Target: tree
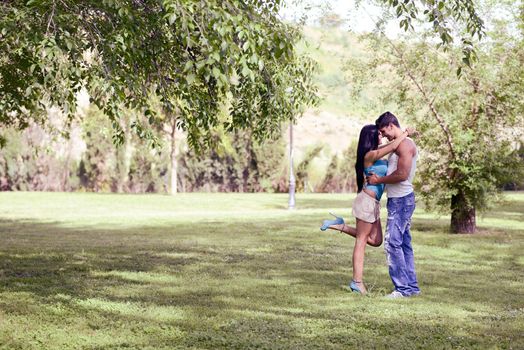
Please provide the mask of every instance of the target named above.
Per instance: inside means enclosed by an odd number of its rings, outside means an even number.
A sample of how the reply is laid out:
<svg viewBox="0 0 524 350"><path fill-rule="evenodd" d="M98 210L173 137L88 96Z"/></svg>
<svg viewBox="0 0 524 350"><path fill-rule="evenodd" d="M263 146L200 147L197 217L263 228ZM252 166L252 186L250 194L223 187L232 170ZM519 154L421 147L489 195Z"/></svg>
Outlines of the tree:
<svg viewBox="0 0 524 350"><path fill-rule="evenodd" d="M86 1L21 0L0 2L0 125L25 128L32 119L46 126L45 110L51 106L59 106L71 122L75 111L75 94L86 87L93 102L110 118L114 131L113 142L120 144L125 136L118 119L126 109L138 110L148 117L151 124L164 122L164 116L175 117L177 125L186 131L190 144L197 147L201 142L211 140L209 131L220 124L229 130L250 127L258 138L262 138L278 130L280 122L295 118L296 107L316 101L315 88L311 81L314 65L309 59L296 53L294 44L301 38L296 28L279 20L277 16L282 0L191 0L187 1L165 0L120 0ZM153 140L155 134L147 131L138 118L130 122L136 133ZM160 98L165 113L156 114L149 104L152 95ZM217 111L225 104L231 113L227 119L219 119ZM291 86L292 93L285 92Z"/></svg>
<svg viewBox="0 0 524 350"><path fill-rule="evenodd" d="M88 89L92 100L111 120L114 130L114 143L122 143L126 135L118 120L124 109L135 109L144 113L154 122L166 115L176 118L176 124L186 131L191 145L198 146L201 140L211 141L209 130L221 124L230 130L249 126L258 138L262 138L277 130L281 122L295 118L297 107L316 102L315 89L311 81L314 66L310 60L297 54L294 45L301 36L296 28L279 20L277 15L283 0L191 0L187 1L165 0L113 0L93 1L20 0L0 2L0 125L26 128L32 118L47 126L43 110L56 104L72 121L75 110L75 94L84 87ZM445 44L451 41L448 18L465 23L469 35L482 35L483 26L475 11L473 0L444 2L431 0L416 1L379 0L394 9L406 31L411 25L412 18L422 17L431 22ZM149 105L150 94L160 97L166 113L155 114ZM138 134L154 139L153 134L136 119L130 123ZM231 117L225 120L218 119L216 111L225 102L231 112ZM470 40L463 40L466 58L472 53ZM289 86L295 87L290 94L285 92ZM179 109L180 115L172 114Z"/></svg>
<svg viewBox="0 0 524 350"><path fill-rule="evenodd" d="M86 144L85 152L82 155L78 169L78 176L80 180L80 185L83 190L95 192L106 192L111 190L113 183L113 179L116 178L117 188L123 186L120 174L123 170L117 171L115 168L121 164L117 159L118 149L117 151L111 141L111 125L100 111L96 108L91 108L85 114L84 122L82 125L83 138ZM128 171L125 171L127 177Z"/></svg>
<svg viewBox="0 0 524 350"><path fill-rule="evenodd" d="M338 155L334 155L326 171L326 174L322 182L318 187L317 192L356 192L357 190L355 171L355 167L357 148L357 140L353 140L349 146L344 150L341 160L339 160Z"/></svg>
<svg viewBox="0 0 524 350"><path fill-rule="evenodd" d="M263 144L253 139L252 134L248 131L239 131L228 133L218 129L214 133L217 146L199 153L192 149L182 152L179 160L181 177L188 182L186 191L201 191L242 192L278 191L279 180L285 177L283 172L285 145L281 136Z"/></svg>
<svg viewBox="0 0 524 350"><path fill-rule="evenodd" d="M476 231L476 212L487 208L500 191L503 185L513 179L518 179L523 174L523 165L514 143L522 136L524 105L521 99L524 89L521 82L524 76L524 61L522 36L515 36L509 28L511 23L498 22L493 32L488 33L490 40L479 46L477 63L472 68L461 71L462 79L457 79L455 72L462 69L460 61L461 50L451 49L445 54L434 49L428 41L393 42L381 37L373 39L376 56L366 67L374 72L379 65L386 71L389 86L385 87L384 100L393 99L404 109L401 119L414 123L421 132L418 142L422 155L418 173L419 190L428 206L451 212L451 231L458 233L472 233Z"/></svg>
<svg viewBox="0 0 524 350"><path fill-rule="evenodd" d="M476 58L476 51L473 43L475 38L480 40L485 33L484 21L480 17L477 11L477 5L474 0L377 0L390 9L394 10L396 18L400 19L399 24L405 31L414 30L413 22L418 20L431 25L434 30L428 34L436 35L440 40L438 47L442 46L447 50L453 47L454 37L460 37L463 58L462 62L469 66ZM457 32L454 28L457 26L461 27L463 31Z"/></svg>
<svg viewBox="0 0 524 350"><path fill-rule="evenodd" d="M308 181L310 166L313 160L319 155L323 148L323 145L319 144L310 147L305 153L302 158L296 169L296 179L297 183L296 187L297 191L301 191L307 192L311 187Z"/></svg>

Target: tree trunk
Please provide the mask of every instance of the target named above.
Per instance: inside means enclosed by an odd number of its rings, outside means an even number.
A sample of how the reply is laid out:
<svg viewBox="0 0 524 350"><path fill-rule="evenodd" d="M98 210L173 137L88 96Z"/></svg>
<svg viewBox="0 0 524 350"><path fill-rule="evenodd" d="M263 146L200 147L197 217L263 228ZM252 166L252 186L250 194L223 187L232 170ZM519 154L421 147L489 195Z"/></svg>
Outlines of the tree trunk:
<svg viewBox="0 0 524 350"><path fill-rule="evenodd" d="M117 175L116 192L119 193L123 193L124 191L124 184L126 181L128 172L124 164L125 160L125 152L124 147L125 146L121 145L116 147L116 161ZM125 143L126 141L127 143L127 137L126 139Z"/></svg>
<svg viewBox="0 0 524 350"><path fill-rule="evenodd" d="M172 118L172 127L170 136L171 142L170 158L171 164L171 195L176 195L177 191L177 161L176 157L177 153L176 144L176 118Z"/></svg>
<svg viewBox="0 0 524 350"><path fill-rule="evenodd" d="M69 142L69 146L67 150L67 154L64 165L64 170L61 183L61 188L60 190L65 192L69 190L68 186L69 182L70 172L70 161L72 145L70 140Z"/></svg>
<svg viewBox="0 0 524 350"><path fill-rule="evenodd" d="M295 195L296 187L296 179L294 173L294 169L293 163L294 159L293 138L293 125L290 121L289 130L289 186L288 190L289 194L288 209L295 209L296 201Z"/></svg>
<svg viewBox="0 0 524 350"><path fill-rule="evenodd" d="M451 207L452 211L451 216L451 233L466 233L468 234L476 232L476 212L475 207L468 206L463 193L459 193L459 194L452 196L451 203Z"/></svg>

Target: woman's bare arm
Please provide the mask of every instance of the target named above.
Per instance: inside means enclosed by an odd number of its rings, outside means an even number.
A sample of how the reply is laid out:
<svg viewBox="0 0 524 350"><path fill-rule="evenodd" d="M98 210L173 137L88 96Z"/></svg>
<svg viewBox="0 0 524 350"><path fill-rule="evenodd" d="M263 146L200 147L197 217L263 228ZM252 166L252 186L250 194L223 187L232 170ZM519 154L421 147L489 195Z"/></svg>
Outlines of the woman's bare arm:
<svg viewBox="0 0 524 350"><path fill-rule="evenodd" d="M365 163L374 163L375 161L396 150L397 148L404 139L414 133L414 129L410 128L407 128L400 137L397 138L393 141L387 144L380 147L376 150L370 151L365 155Z"/></svg>

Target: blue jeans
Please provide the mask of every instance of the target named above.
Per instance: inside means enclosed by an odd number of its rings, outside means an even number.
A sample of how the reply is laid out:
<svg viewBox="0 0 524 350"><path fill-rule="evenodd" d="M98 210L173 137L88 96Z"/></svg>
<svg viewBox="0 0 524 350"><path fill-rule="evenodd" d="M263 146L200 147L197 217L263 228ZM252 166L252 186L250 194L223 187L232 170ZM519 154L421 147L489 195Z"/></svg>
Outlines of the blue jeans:
<svg viewBox="0 0 524 350"><path fill-rule="evenodd" d="M388 198L387 203L387 208L388 214L384 248L386 253L390 276L396 290L406 296L408 296L420 293L415 270L413 248L412 250L410 228L412 215L415 209L415 197L413 192L403 197L395 198Z"/></svg>

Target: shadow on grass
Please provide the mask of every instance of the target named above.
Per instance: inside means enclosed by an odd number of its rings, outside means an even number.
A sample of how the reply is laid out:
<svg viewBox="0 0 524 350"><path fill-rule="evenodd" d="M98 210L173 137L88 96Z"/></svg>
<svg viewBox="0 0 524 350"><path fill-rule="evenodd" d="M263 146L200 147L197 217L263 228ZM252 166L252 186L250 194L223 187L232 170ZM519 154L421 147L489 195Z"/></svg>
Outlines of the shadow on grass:
<svg viewBox="0 0 524 350"><path fill-rule="evenodd" d="M113 229L68 228L56 223L22 222L0 220L0 308L7 317L20 315L31 317L34 323L68 324L75 320L86 320L86 325L77 331L88 333L115 324L129 324L121 332L132 332L133 327L154 327L153 336L145 335L150 346L168 346L174 339L180 347L197 346L201 348L290 348L297 347L316 348L357 346L380 347L395 343L399 347L449 344L440 341L454 339L460 347L497 343L505 334L487 340L478 335L471 337L460 335L452 323L437 318L426 325L420 317L411 321L400 316L380 318L359 308L369 303L381 305L382 300L357 298L341 289L350 276L350 253L354 240L348 237L318 235L317 231L309 238L303 222L291 219L278 223L263 221L246 224L219 222L196 224L178 224L173 227L138 227L123 230ZM502 298L492 298L493 277L515 279L522 277L522 272L507 266L518 267L518 247L505 247L505 257L496 264L488 264L478 271L430 262L431 258L420 257L424 296L421 302L437 305L445 303L459 309L469 306L474 314L476 305L485 304L497 311L519 306L519 284L498 287L497 291ZM383 262L382 248L369 250L371 255L366 266L370 280L380 280L376 287L380 292L391 287ZM418 237L418 244L431 244L443 238L432 235L434 228L429 221L417 226L429 232L430 238ZM480 246L474 256L483 257L490 252L488 244ZM68 309L64 314L47 311L58 306ZM164 329L166 324L180 331L174 335ZM424 332L434 335L430 342L422 336ZM378 337L373 345L369 343L369 338ZM143 340L134 340L134 347Z"/></svg>
<svg viewBox="0 0 524 350"><path fill-rule="evenodd" d="M355 194L350 193L345 196L341 198L337 197L329 199L329 198L311 198L312 197L304 198L300 198L300 200L297 200L297 208L304 209L334 208L346 208L351 209L352 204ZM287 209L287 203L283 204L275 204L267 205L267 209Z"/></svg>

